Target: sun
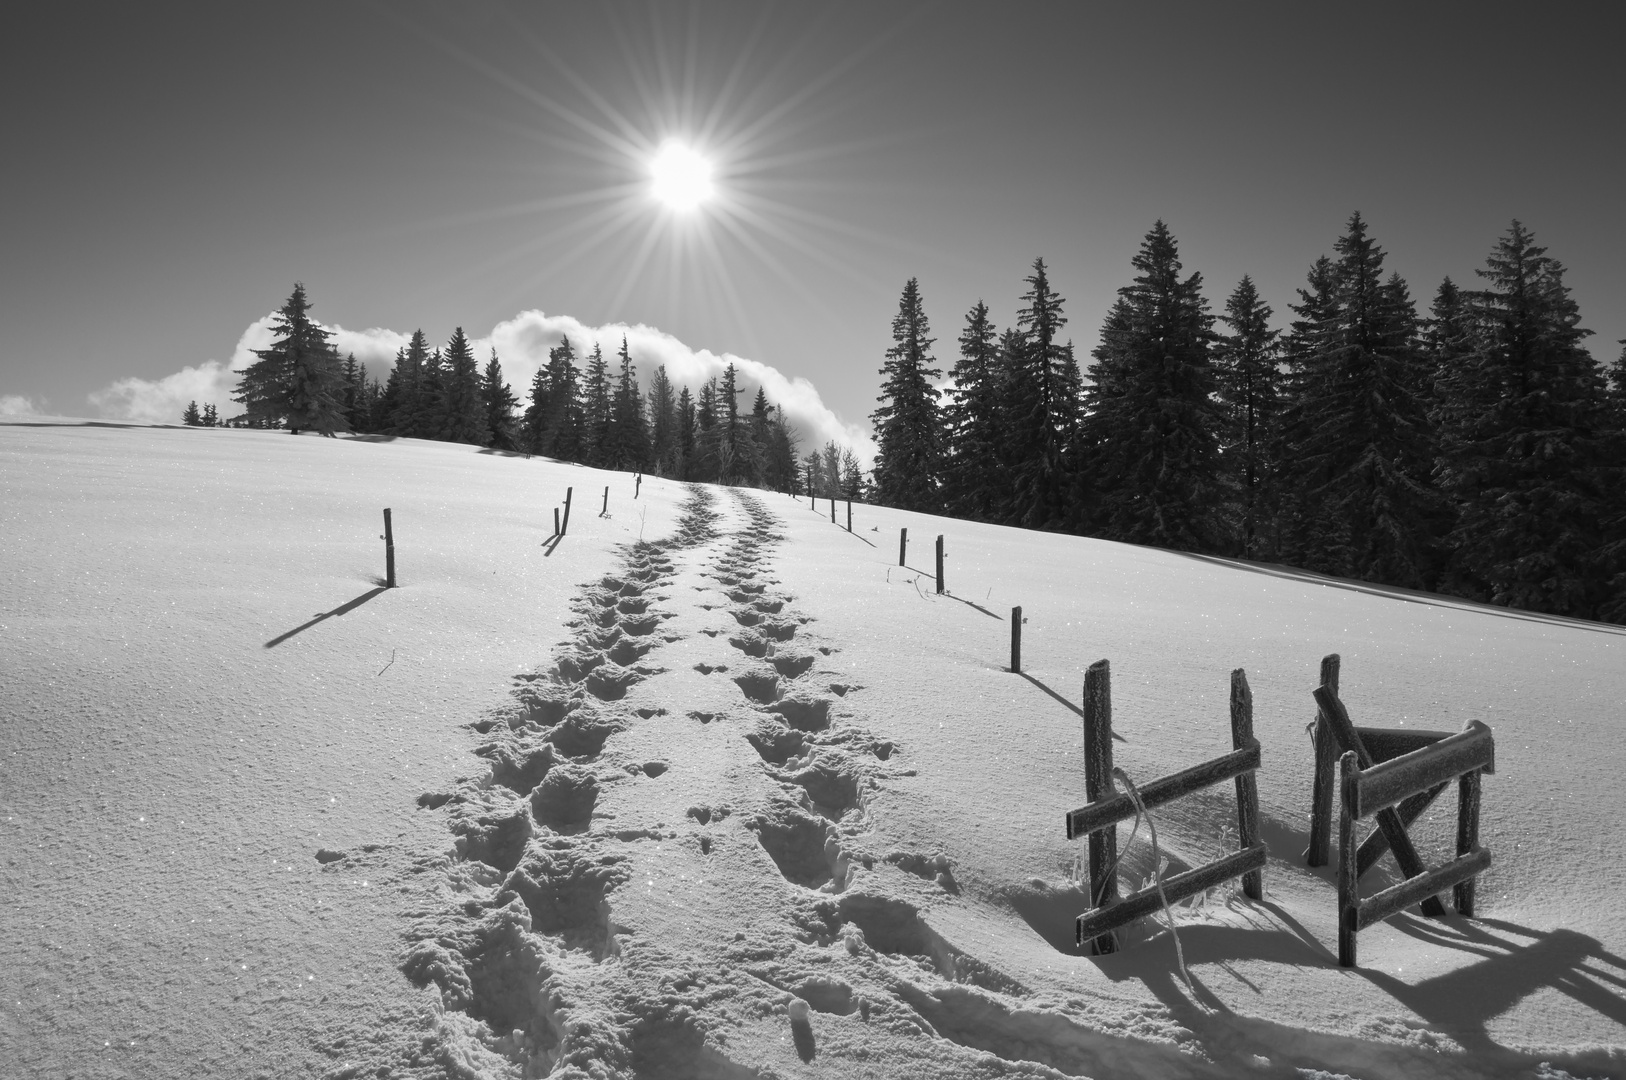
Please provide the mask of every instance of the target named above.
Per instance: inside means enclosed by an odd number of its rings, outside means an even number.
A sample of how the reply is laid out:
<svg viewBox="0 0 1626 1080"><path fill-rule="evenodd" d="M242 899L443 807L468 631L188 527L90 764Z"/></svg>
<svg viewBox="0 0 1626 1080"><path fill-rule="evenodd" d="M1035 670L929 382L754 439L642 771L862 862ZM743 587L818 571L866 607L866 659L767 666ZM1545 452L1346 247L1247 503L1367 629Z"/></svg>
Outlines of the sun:
<svg viewBox="0 0 1626 1080"><path fill-rule="evenodd" d="M691 147L676 139L669 139L662 143L651 164L653 179L652 191L656 198L671 209L679 211L692 211L713 195L712 164Z"/></svg>

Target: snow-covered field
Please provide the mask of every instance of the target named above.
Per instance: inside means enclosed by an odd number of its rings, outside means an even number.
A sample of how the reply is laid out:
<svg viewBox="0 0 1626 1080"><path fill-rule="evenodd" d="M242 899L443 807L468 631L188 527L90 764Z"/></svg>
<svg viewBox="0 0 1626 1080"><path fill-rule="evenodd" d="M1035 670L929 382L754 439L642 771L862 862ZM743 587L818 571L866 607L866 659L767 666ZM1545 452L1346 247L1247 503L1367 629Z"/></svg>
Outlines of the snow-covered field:
<svg viewBox="0 0 1626 1080"><path fill-rule="evenodd" d="M645 478L636 501L632 477L442 444L62 422L0 425L0 1075L24 1077L335 1076L873 1077L1128 1076L1576 1077L1626 1075L1626 631L1215 560L856 506L852 534L801 499ZM1303 866L1313 753L1306 731L1321 656L1342 654L1342 694L1357 724L1452 729L1479 718L1497 734L1496 774L1485 779L1482 841L1493 857L1474 921L1404 915L1360 934L1361 967L1337 967L1332 869ZM1111 661L1117 762L1138 783L1229 751L1228 673L1243 666L1253 689L1268 870L1264 903L1246 901L1234 883L1174 911L1193 988L1181 982L1168 930L1143 923L1114 957L1078 956L1071 922L1084 906L1062 817L1084 800L1079 705L1083 669ZM1172 870L1203 863L1237 843L1226 784L1153 813ZM1430 864L1449 856L1456 799L1448 795L1415 832ZM382 507L393 508L400 589L383 590ZM1009 611L1024 606L1024 676L1008 672ZM1153 868L1144 825L1122 864L1134 885ZM946 535L948 597L933 594L932 540ZM548 544L566 486L576 489L568 536ZM910 529L909 569L897 566L898 528Z"/></svg>

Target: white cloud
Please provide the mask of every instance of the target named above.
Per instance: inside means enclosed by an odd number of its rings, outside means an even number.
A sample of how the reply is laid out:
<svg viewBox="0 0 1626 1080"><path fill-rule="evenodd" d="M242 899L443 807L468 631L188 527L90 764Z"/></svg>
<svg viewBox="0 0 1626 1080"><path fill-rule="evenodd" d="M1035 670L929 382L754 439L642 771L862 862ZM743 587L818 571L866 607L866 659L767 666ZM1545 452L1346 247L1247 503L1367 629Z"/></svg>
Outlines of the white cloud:
<svg viewBox="0 0 1626 1080"><path fill-rule="evenodd" d="M789 377L772 366L727 352L718 355L708 350L695 350L668 333L643 324L587 326L572 317L529 310L498 324L488 335L473 342L477 357L483 362L494 345L506 379L523 400L535 372L547 362L548 351L568 335L579 358L597 342L613 367L624 334L642 386L647 389L653 371L662 364L675 388L687 386L696 393L705 381L721 374L729 363L735 364L738 383L747 391L741 395L741 408L749 409L759 386L764 389L770 403L783 407L787 420L799 435L801 454L832 441L852 449L864 467L871 466L877 445L865 426L844 421L824 404L815 385L804 377Z"/></svg>
<svg viewBox="0 0 1626 1080"><path fill-rule="evenodd" d="M46 415L46 403L43 398L37 403L24 395L0 395L0 417L7 418L13 418L42 415Z"/></svg>
<svg viewBox="0 0 1626 1080"><path fill-rule="evenodd" d="M664 364L674 387L689 386L696 394L703 383L734 362L741 387L741 407L749 409L759 385L772 403L781 406L799 436L801 454L832 441L852 449L866 469L872 464L877 445L865 426L842 420L824 404L814 384L804 377L789 377L767 364L730 354L693 349L669 334L644 324L587 326L572 317L529 310L497 324L490 333L471 342L482 367L494 346L507 380L523 403L535 372L546 365L548 351L568 335L579 357L599 343L613 367L624 334L642 386L647 389L654 368ZM189 401L214 404L222 417L234 416L241 409L232 399L240 372L257 359L253 350L267 347L274 338L274 312L246 327L228 361L210 360L154 381L129 376L91 394L89 399L104 417L144 423L178 423ZM381 381L386 378L397 350L407 344L410 335L380 327L355 332L327 325L340 356L352 353Z"/></svg>

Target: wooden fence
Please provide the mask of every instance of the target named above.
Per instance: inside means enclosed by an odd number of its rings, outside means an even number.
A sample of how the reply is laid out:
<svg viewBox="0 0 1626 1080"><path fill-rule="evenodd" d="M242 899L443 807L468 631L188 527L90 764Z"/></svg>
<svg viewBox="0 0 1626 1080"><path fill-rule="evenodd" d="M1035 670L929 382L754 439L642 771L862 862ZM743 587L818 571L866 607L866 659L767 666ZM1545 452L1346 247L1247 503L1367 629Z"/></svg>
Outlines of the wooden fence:
<svg viewBox="0 0 1626 1080"><path fill-rule="evenodd" d="M1113 782L1110 677L1109 662L1101 659L1087 670L1084 691L1084 744L1087 805L1066 815L1067 838L1088 837L1089 894L1093 908L1077 918L1077 940L1080 946L1089 940L1096 955L1113 952L1116 947L1110 931L1157 910L1163 901L1154 885L1122 898L1118 897L1116 825L1138 813L1133 798L1117 791ZM1181 873L1162 882L1162 895L1172 904L1241 875L1245 892L1250 899L1262 899L1262 871L1267 861L1267 847L1258 839L1258 800L1255 773L1260 764L1260 747L1252 731L1252 697L1243 669L1232 671L1230 699L1233 753L1137 786L1142 808L1148 810L1227 779L1234 779L1238 806L1239 851L1213 862Z"/></svg>
<svg viewBox="0 0 1626 1080"><path fill-rule="evenodd" d="M1490 866L1490 853L1478 845L1481 773L1494 773L1494 739L1490 728L1478 721L1470 721L1463 731L1375 765L1363 751L1357 734L1355 747L1344 752L1340 760L1339 893L1339 965L1356 966L1358 932L1416 903L1444 912L1436 894L1450 887L1459 914L1472 917L1475 904L1475 878ZM1454 779L1458 782L1457 858L1432 871L1425 868L1417 856L1396 808L1442 787ZM1401 865L1407 879L1363 900L1360 895L1355 822L1373 816ZM1335 690L1324 683L1313 692L1318 705L1333 726L1353 736L1355 730ZM1410 850L1410 868L1400 854Z"/></svg>

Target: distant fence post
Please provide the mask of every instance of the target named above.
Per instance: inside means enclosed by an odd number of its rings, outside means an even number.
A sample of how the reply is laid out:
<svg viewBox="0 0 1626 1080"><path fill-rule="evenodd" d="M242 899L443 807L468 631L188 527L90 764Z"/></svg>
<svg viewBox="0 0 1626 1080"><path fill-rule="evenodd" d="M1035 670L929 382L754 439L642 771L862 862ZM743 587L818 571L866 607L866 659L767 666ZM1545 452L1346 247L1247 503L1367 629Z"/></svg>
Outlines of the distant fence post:
<svg viewBox="0 0 1626 1080"><path fill-rule="evenodd" d="M850 534L852 531L852 501L848 498L846 506L846 529Z"/></svg>
<svg viewBox="0 0 1626 1080"><path fill-rule="evenodd" d="M384 538L386 546L386 588L396 588L395 560L391 512L391 508L384 508L383 513L385 533Z"/></svg>
<svg viewBox="0 0 1626 1080"><path fill-rule="evenodd" d="M600 517L607 516L607 512L608 498L610 489L607 484L604 489L603 500L603 504Z"/></svg>
<svg viewBox="0 0 1626 1080"><path fill-rule="evenodd" d="M635 500L638 499L641 488L641 482L642 478L641 473L635 474Z"/></svg>
<svg viewBox="0 0 1626 1080"><path fill-rule="evenodd" d="M1092 805L1116 793L1112 772L1112 755L1110 665L1105 658L1091 665L1086 671L1083 695L1083 732L1086 797ZM1092 908L1107 908L1117 901L1118 895L1115 867L1117 860L1116 827L1089 833L1088 841L1089 898ZM1116 941L1107 933L1093 939L1092 949L1096 956L1116 951Z"/></svg>
<svg viewBox="0 0 1626 1080"><path fill-rule="evenodd" d="M557 534L561 537L564 536L568 528L572 501L573 487L567 487L566 499L565 500L563 517Z"/></svg>
<svg viewBox="0 0 1626 1080"><path fill-rule="evenodd" d="M1307 866L1326 866L1329 856L1334 798L1334 774L1338 760L1338 751L1331 731L1319 707L1313 723L1313 739L1315 760L1309 844L1305 856ZM1339 688L1340 656L1330 653L1321 660L1320 684L1328 686L1337 694Z"/></svg>
<svg viewBox="0 0 1626 1080"><path fill-rule="evenodd" d="M560 536L560 531L561 519L560 514L560 510L557 506L553 509L554 523L554 536Z"/></svg>
<svg viewBox="0 0 1626 1080"><path fill-rule="evenodd" d="M945 591L944 566L944 536L940 533L936 539L935 550L936 572L936 593L942 595Z"/></svg>
<svg viewBox="0 0 1626 1080"><path fill-rule="evenodd" d="M905 527L900 529L899 566L901 567L906 565L907 534L907 528Z"/></svg>
<svg viewBox="0 0 1626 1080"><path fill-rule="evenodd" d="M830 499L830 520L832 524L837 523L836 504L836 498L832 495Z"/></svg>
<svg viewBox="0 0 1626 1080"><path fill-rule="evenodd" d="M1021 669L1021 643L1022 609L1019 605L1011 609L1011 659L1010 670L1014 673L1019 673Z"/></svg>

